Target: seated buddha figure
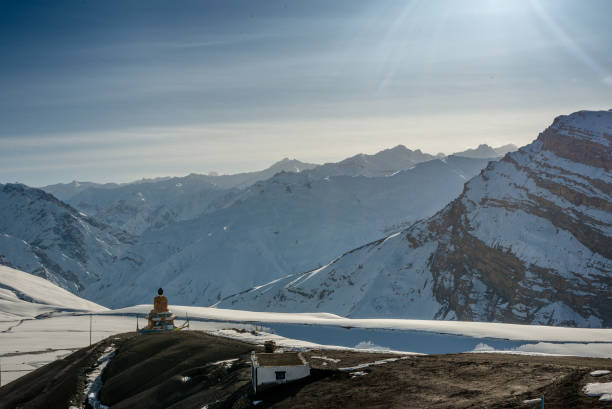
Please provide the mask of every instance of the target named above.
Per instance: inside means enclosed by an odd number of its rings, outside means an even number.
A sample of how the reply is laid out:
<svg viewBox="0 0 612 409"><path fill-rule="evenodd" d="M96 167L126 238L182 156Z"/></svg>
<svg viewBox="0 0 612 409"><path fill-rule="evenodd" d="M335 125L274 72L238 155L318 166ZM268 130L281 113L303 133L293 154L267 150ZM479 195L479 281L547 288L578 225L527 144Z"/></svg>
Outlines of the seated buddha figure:
<svg viewBox="0 0 612 409"><path fill-rule="evenodd" d="M154 299L154 306L153 311L158 313L163 312L168 312L168 302L167 298L163 294L163 289L159 287L158 291L158 295Z"/></svg>

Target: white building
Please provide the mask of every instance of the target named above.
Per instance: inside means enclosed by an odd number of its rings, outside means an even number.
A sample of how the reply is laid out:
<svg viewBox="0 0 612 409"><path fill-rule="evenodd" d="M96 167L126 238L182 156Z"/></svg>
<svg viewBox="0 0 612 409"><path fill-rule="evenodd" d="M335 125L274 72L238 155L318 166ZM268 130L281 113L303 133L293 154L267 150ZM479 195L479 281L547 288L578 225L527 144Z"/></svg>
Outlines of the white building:
<svg viewBox="0 0 612 409"><path fill-rule="evenodd" d="M310 375L310 366L300 353L289 352L283 353L252 353L251 357L252 363L252 382L255 393L269 386L280 384L304 378Z"/></svg>

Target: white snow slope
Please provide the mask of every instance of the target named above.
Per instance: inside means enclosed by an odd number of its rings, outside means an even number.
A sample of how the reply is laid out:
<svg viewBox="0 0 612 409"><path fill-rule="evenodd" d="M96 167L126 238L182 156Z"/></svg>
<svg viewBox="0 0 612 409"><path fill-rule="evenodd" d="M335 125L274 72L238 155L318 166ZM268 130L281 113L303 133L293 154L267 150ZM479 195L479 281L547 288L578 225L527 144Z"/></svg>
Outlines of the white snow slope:
<svg viewBox="0 0 612 409"><path fill-rule="evenodd" d="M591 327L612 326L612 175L612 111L589 112L583 111L567 116L561 116L531 144L493 163L466 184L461 196L431 218L422 221L401 232L349 252L321 268L302 274L291 275L228 298L219 303L219 307L266 311L323 311L351 317L389 317L526 323Z"/></svg>
<svg viewBox="0 0 612 409"><path fill-rule="evenodd" d="M56 285L45 279L8 267L0 265L0 321L35 317L45 313L65 311L99 312L107 310L106 308L87 300L81 298Z"/></svg>

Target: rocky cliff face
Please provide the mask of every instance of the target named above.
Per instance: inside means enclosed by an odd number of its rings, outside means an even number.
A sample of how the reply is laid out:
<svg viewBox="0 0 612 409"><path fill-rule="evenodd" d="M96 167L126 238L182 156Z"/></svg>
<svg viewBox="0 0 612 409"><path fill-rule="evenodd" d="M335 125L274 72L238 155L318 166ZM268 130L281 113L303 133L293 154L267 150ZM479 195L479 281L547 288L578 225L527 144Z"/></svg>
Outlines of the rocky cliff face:
<svg viewBox="0 0 612 409"><path fill-rule="evenodd" d="M402 232L350 252L322 268L305 274L291 276L226 299L219 306L282 311L323 311L356 317L383 316L489 321L599 327L612 325L612 196L612 111L578 113L559 117L533 143L494 162L466 184L462 195L432 217L417 223Z"/></svg>

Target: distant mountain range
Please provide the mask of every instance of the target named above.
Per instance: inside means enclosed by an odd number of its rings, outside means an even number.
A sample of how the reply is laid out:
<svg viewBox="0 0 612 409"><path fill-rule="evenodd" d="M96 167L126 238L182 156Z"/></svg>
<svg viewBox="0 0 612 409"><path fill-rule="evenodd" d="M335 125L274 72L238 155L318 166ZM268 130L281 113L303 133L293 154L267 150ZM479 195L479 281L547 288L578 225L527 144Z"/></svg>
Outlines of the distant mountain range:
<svg viewBox="0 0 612 409"><path fill-rule="evenodd" d="M46 186L41 188L83 212L105 223L133 234L138 235L149 229L158 229L176 222L193 219L203 214L212 213L230 203L239 196L242 190L258 182L267 180L281 172L300 173L305 171L310 181L337 176L355 176L378 177L390 176L414 167L418 164L440 158L424 153L419 150L411 150L402 145L371 155L359 154L339 162L316 165L286 158L262 171L229 175L205 175L193 174L183 177L148 179L122 184L97 184L89 182L76 182ZM492 159L499 155L491 150L491 156L487 156L484 151L479 155L472 155L477 159ZM471 177L475 166L466 164L470 170L462 173ZM474 162L476 167L482 167L481 162ZM450 157L466 156L458 154Z"/></svg>
<svg viewBox="0 0 612 409"><path fill-rule="evenodd" d="M225 189L232 188L244 188L258 181L265 180L280 172L298 172L318 168L315 174L326 176L348 175L355 176L387 176L398 171L405 170L419 163L435 159L442 159L447 156L441 153L434 155L424 153L419 149L413 151L400 144L393 148L384 150L373 155L359 154L339 162L320 165L302 162L298 160L286 158L261 171L249 172L227 175L210 174L204 175L194 173L184 177L166 177L151 179L143 179L129 183L98 183L83 181L74 181L70 183L61 183L45 186L40 188L63 201L78 200L73 198L83 191L93 188L98 189L115 189L131 185L153 184L172 180L176 183L181 183L185 180L198 180L203 183ZM451 156L472 157L484 159L491 159L519 149L516 145L508 144L494 149L484 143L477 148L455 153Z"/></svg>
<svg viewBox="0 0 612 409"><path fill-rule="evenodd" d="M193 174L178 178L160 178L123 184L95 184L84 181L44 188L64 198L65 202L44 191L17 184L0 185L0 208L4 217L0 225L0 263L34 273L78 294L109 306L119 306L149 301L151 291L162 285L168 294L186 304L210 305L223 297L256 284L321 265L339 253L402 228L434 213L460 193L463 183L485 167L488 159L473 159L451 156L441 159L400 146L371 155L357 155L337 163L329 163L319 166L286 159L263 171L234 175L209 176Z"/></svg>
<svg viewBox="0 0 612 409"><path fill-rule="evenodd" d="M321 268L283 278L228 298L217 304L222 307L290 312L323 311L353 317L398 317L448 319L599 327L612 325L612 175L612 111L584 112L557 118L533 143L494 162L466 184L460 196L436 214L399 232L348 252Z"/></svg>

